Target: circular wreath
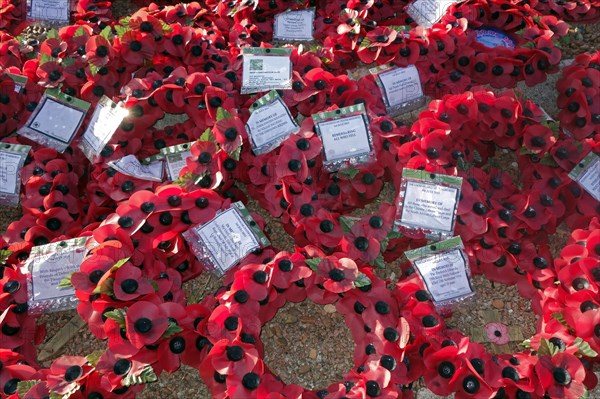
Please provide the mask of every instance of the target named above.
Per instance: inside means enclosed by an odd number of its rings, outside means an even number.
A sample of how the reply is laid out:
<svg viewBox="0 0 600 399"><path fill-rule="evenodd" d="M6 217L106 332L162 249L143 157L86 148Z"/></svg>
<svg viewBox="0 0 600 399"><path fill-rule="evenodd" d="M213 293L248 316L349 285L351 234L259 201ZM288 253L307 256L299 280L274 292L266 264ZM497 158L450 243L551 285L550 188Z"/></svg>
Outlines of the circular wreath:
<svg viewBox="0 0 600 399"><path fill-rule="evenodd" d="M131 397L163 371L175 371L182 362L202 370L221 370L203 376L215 395L243 395L244 381L266 397L409 397L413 392L401 388L423 375L430 390L444 394L455 391L463 397L574 397L597 383L588 366L598 348L598 222L590 219L600 211L597 202L566 175L588 151L599 151L597 120L591 112L569 111L587 119L585 129L575 132L579 142L542 120L542 113L533 103L509 93L499 95L480 89L435 100L411 127L399 126L387 116L372 77L351 81L344 72L367 52L360 46L398 22L381 11L405 7L369 2L345 5L358 13L348 26L359 31L348 43L349 33L328 32L323 48L316 52L293 50L294 89L282 93L287 106L303 115L362 102L370 119L379 163L331 174L322 171L319 142L310 119L276 151L256 158L248 149L244 126L253 98L240 95L240 47L267 39L271 16L280 5L258 4L266 18L252 22L249 8L228 17L232 3L151 6L118 23L89 14L75 25L49 32L36 58L26 59L29 48L3 31L0 63L6 71L26 75L30 80L19 96L7 75L0 75L0 135L9 135L27 119L46 87L55 87L95 104L102 95L123 98L130 112L97 163L90 165L75 144L62 153L35 145L23 171L23 217L8 228L2 292L0 389L5 397L41 398L51 394L75 397ZM341 216L374 200L386 180L396 181L404 166L465 177L456 232L465 240L473 271L501 283L516 284L542 318L530 350L508 356L492 356L460 334L447 330L409 267L391 297L369 268L396 259L407 247L421 245L423 238L391 235L395 207L382 203L378 212L354 222ZM415 27L399 40L405 48L417 47L417 63L429 93L439 98L445 91L458 92L491 78L455 79L463 56L496 67L497 56L516 56L509 64L534 62L534 72L504 80L504 63L497 85L510 87L527 74L537 82L558 60L550 37L565 34L563 23L518 4L467 2L457 6L430 30ZM260 327L287 301L300 301L306 296L318 303L334 303L355 335L355 368L346 376L349 382L312 393L278 381L261 363ZM32 246L87 235L90 252L71 280L79 300L78 311L95 335L108 341L108 350L98 357L62 356L47 369L37 366L34 343L43 337L27 313L25 277L20 268ZM233 200L246 198L235 182L247 183L247 192L281 220L298 245L307 247L292 254L266 250L248 257L237 271L226 278L227 287L197 304L187 306L182 282L201 274L202 267L180 236L190 225L206 222ZM154 183L123 175L105 164L129 154L146 157L165 147L194 141L178 185ZM526 26L516 51L480 48L468 33L481 9L492 25L515 33L522 21ZM487 164L497 147L514 150L524 178L520 186L496 166ZM548 237L562 221L573 230L572 241L554 263L547 247ZM166 113L186 113L190 120L162 129L151 128ZM371 61L406 63L380 55L400 44L388 38ZM0 15L13 15L8 24L14 35L23 16L8 6ZM227 347L241 347L243 362L231 366ZM577 60L594 79L598 54L591 61ZM288 257L296 262L290 272L282 272L276 260ZM332 11L319 6L319 27ZM594 99L582 76L580 91ZM568 129L573 120L561 114L561 123ZM248 293L248 301L239 306L240 291ZM388 339L392 327L402 339ZM237 328L229 317L237 311ZM259 315L241 310L257 307ZM229 319L231 329L218 328ZM228 350L235 359L240 351Z"/></svg>

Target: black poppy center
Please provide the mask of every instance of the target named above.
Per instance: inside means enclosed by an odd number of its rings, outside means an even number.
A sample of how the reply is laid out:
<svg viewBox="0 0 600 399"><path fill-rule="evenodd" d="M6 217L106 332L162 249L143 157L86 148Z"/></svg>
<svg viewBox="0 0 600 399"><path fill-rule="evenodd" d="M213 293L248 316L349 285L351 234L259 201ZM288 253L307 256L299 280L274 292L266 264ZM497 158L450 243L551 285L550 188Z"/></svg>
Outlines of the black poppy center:
<svg viewBox="0 0 600 399"><path fill-rule="evenodd" d="M558 368L554 368L553 373L553 377L556 383L562 385L568 385L571 381L572 379L569 373L566 369L557 367Z"/></svg>
<svg viewBox="0 0 600 399"><path fill-rule="evenodd" d="M354 240L354 244L357 249L364 252L365 250L366 252L369 247L369 243L367 238L362 236L359 237L358 237Z"/></svg>
<svg viewBox="0 0 600 399"><path fill-rule="evenodd" d="M225 130L224 135L226 139L230 141L234 141L236 138L238 133L236 129L234 128L229 128Z"/></svg>
<svg viewBox="0 0 600 399"><path fill-rule="evenodd" d="M257 283L262 284L266 283L268 279L268 275L265 271L261 270L257 270L259 271L254 272L253 276L253 280Z"/></svg>
<svg viewBox="0 0 600 399"><path fill-rule="evenodd" d="M149 319L144 317L139 319L135 321L134 326L135 331L139 333L148 333L152 328L152 321Z"/></svg>
<svg viewBox="0 0 600 399"><path fill-rule="evenodd" d="M455 371L455 367L451 362L445 361L439 364L438 368L438 372L441 377L448 379L452 377L454 375Z"/></svg>
<svg viewBox="0 0 600 399"><path fill-rule="evenodd" d="M478 379L473 376L468 376L463 379L463 388L467 393L472 394L473 394L479 391L480 387L480 383Z"/></svg>
<svg viewBox="0 0 600 399"><path fill-rule="evenodd" d="M241 360L243 357L244 352L242 348L237 345L233 345L235 346L231 346L227 347L226 352L227 357L230 361L234 361L235 362Z"/></svg>
<svg viewBox="0 0 600 399"><path fill-rule="evenodd" d="M329 271L329 278L334 281L339 282L343 281L345 277L344 271L340 269L334 268Z"/></svg>
<svg viewBox="0 0 600 399"><path fill-rule="evenodd" d="M120 359L114 364L113 369L114 373L118 376L121 376L127 374L131 368L132 364L130 360L126 359Z"/></svg>
<svg viewBox="0 0 600 399"><path fill-rule="evenodd" d="M250 390L254 390L259 387L260 382L260 378L258 374L252 372L244 375L242 379L242 384L246 389Z"/></svg>
<svg viewBox="0 0 600 399"><path fill-rule="evenodd" d="M138 282L134 279L125 279L121 284L122 289L125 293L130 294L134 293L138 288Z"/></svg>
<svg viewBox="0 0 600 399"><path fill-rule="evenodd" d="M169 343L169 348L171 352L175 354L179 354L183 352L185 349L186 344L184 338L180 337L176 337L172 339L171 339Z"/></svg>
<svg viewBox="0 0 600 399"><path fill-rule="evenodd" d="M106 46L102 45L97 48L95 53L98 57L102 58L108 55L108 49Z"/></svg>
<svg viewBox="0 0 600 399"><path fill-rule="evenodd" d="M321 220L319 227L322 232L327 233L333 231L334 227L333 222L332 222L329 220L323 220L322 222Z"/></svg>
<svg viewBox="0 0 600 399"><path fill-rule="evenodd" d="M137 52L141 50L142 48L142 43L139 41L135 40L131 42L129 47L132 51Z"/></svg>

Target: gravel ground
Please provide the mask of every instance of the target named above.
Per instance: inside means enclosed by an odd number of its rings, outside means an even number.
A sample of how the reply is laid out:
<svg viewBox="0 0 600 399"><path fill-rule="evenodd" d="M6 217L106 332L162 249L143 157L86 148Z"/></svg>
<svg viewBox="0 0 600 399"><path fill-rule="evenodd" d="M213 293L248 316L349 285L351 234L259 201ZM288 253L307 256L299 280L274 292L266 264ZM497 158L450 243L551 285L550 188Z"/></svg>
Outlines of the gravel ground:
<svg viewBox="0 0 600 399"><path fill-rule="evenodd" d="M265 347L265 361L269 368L287 383L297 383L309 388L325 387L333 381L340 380L342 376L352 365L353 342L341 316L332 311L331 307L317 305L307 301L299 304L288 304L278 312L277 316L263 327L262 339ZM485 311L494 312L499 321L520 331L525 338L535 331L536 316L531 313L528 302L522 299L515 288L497 284L493 286L486 278L478 277L473 280L477 293L476 300L459 308L446 320L449 325L470 335L474 340L483 339L482 329L486 321ZM143 399L168 398L210 398L210 394L199 378L196 370L185 366L175 374L163 374L157 383L150 385L137 397ZM600 24L586 25L577 24L571 34L572 42L563 47L563 58L571 58L580 53L597 49L600 45ZM96 339L85 327L79 330L69 327L72 338L62 352L72 355L83 355L105 347L104 343ZM283 230L279 221L270 217L252 201L248 207L265 218L272 242L278 249L293 249L293 241ZM556 81L556 75L546 83L533 88L520 87L525 93L538 102L553 116L557 113L553 88ZM219 280L205 273L196 280L186 283L186 289L191 299L198 299L215 291L220 284ZM77 314L74 310L41 317L40 322L46 322L48 332L46 341L40 348L47 348L48 341ZM5 230L9 223L21 216L18 209L0 207L0 232ZM380 201L393 201L394 189L387 183L379 199L356 215L363 215L374 211ZM120 16L131 14L138 8L128 1L118 0L113 2L113 15ZM563 229L553 236L553 250L555 255L569 236ZM381 278L392 278L400 273L397 262L378 272ZM502 163L516 177L519 173L512 165L510 154L501 153L499 157ZM418 399L436 398L428 391L415 384ZM486 343L490 349L499 352L513 351L518 349L514 342L504 347L493 347ZM160 125L168 125L181 121L178 117L162 120ZM590 398L600 396L598 388L590 394ZM53 356L41 364L48 366ZM414 112L410 117L417 117Z"/></svg>

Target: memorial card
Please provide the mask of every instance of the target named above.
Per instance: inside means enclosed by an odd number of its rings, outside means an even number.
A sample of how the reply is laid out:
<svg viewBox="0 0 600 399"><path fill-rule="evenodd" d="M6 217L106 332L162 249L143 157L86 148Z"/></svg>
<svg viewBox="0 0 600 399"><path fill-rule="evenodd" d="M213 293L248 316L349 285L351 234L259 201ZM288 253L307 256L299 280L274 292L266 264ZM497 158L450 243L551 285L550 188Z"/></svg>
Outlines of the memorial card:
<svg viewBox="0 0 600 399"><path fill-rule="evenodd" d="M19 197L21 185L21 171L31 147L26 145L4 143L0 143L0 205L11 206L17 206L19 201Z"/></svg>
<svg viewBox="0 0 600 399"><path fill-rule="evenodd" d="M128 155L118 160L108 162L109 166L126 175L140 179L159 182L163 182L163 160L161 159L147 165L143 164L133 155Z"/></svg>
<svg viewBox="0 0 600 399"><path fill-rule="evenodd" d="M70 144L79 129L90 106L90 104L82 100L70 96L61 92L57 89L47 89L42 98L24 126L17 133L47 147L53 148L62 153Z"/></svg>
<svg viewBox="0 0 600 399"><path fill-rule="evenodd" d="M398 212L396 222L400 228L405 230L422 231L428 238L437 239L453 236L455 222L462 181L461 177L442 175L419 170L404 168L397 203Z"/></svg>
<svg viewBox="0 0 600 399"><path fill-rule="evenodd" d="M242 203L237 202L232 204L230 208L217 214L213 219L203 224L193 227L182 234L189 244L192 251L207 269L220 277L236 265L251 252L269 245L269 241L256 224Z"/></svg>
<svg viewBox="0 0 600 399"><path fill-rule="evenodd" d="M273 33L273 39L281 41L313 41L313 27L315 16L315 7L301 10L288 11L275 15Z"/></svg>
<svg viewBox="0 0 600 399"><path fill-rule="evenodd" d="M246 129L249 135L252 148L254 154L259 155L266 153L274 149L292 134L299 130L299 126L293 118L289 110L276 91L271 91L251 105L250 109L251 115L246 125Z"/></svg>
<svg viewBox="0 0 600 399"><path fill-rule="evenodd" d="M431 28L432 25L439 21L446 12L449 7L459 2L455 0L416 0L409 4L406 8L408 15L414 19L417 24L426 28Z"/></svg>
<svg viewBox="0 0 600 399"><path fill-rule="evenodd" d="M317 114L312 115L317 132L322 141L324 158L323 162L325 169L331 172L339 170L345 165L356 165L368 163L373 161L375 156L373 149L371 133L369 129L368 118L365 112L363 103L352 106Z"/></svg>
<svg viewBox="0 0 600 399"><path fill-rule="evenodd" d="M386 108L388 112L399 113L396 111L402 111L407 112L422 105L424 101L424 97L423 90L418 70L414 65L410 65L404 68L384 66L371 69L370 72L376 76L376 81L381 90Z"/></svg>
<svg viewBox="0 0 600 399"><path fill-rule="evenodd" d="M569 177L580 184L596 201L600 201L600 156L594 152L590 152L569 174Z"/></svg>
<svg viewBox="0 0 600 399"><path fill-rule="evenodd" d="M29 274L28 283L29 287L28 294L29 313L39 313L63 310L74 308L77 304L73 287L59 287L61 281L72 273L79 271L81 263L87 251L85 244L88 237L82 237L33 247L26 264Z"/></svg>
<svg viewBox="0 0 600 399"><path fill-rule="evenodd" d="M241 94L247 94L268 91L275 89L290 89L292 82L292 66L290 58L292 50L289 48L268 48L248 47L243 49L242 85Z"/></svg>
<svg viewBox="0 0 600 399"><path fill-rule="evenodd" d="M470 277L468 258L464 252L464 248L459 236L410 251L404 253L417 270L431 296L434 306L445 306L466 299L474 294Z"/></svg>
<svg viewBox="0 0 600 399"><path fill-rule="evenodd" d="M124 118L128 113L127 109L121 104L117 104L104 95L98 102L87 128L82 136L81 141L79 145L86 156L91 162L95 162L103 148L110 140Z"/></svg>
<svg viewBox="0 0 600 399"><path fill-rule="evenodd" d="M70 14L70 0L27 0L27 17L29 20L40 21L44 21L53 24L68 23Z"/></svg>

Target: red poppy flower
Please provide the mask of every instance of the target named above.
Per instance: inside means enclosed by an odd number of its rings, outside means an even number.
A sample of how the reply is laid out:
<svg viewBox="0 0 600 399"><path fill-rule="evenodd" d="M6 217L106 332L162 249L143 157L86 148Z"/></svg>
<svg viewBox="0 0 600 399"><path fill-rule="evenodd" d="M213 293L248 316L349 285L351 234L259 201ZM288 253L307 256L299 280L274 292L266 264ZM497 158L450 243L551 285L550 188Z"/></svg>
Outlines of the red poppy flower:
<svg viewBox="0 0 600 399"><path fill-rule="evenodd" d="M541 384L541 389L537 390L539 395L548 394L550 398L554 398L577 399L584 395L586 389L583 383L586 373L584 368L580 360L572 354L566 353L558 353L553 356L542 356L536 365L535 370Z"/></svg>
<svg viewBox="0 0 600 399"><path fill-rule="evenodd" d="M342 248L348 255L352 259L360 259L366 262L370 263L374 261L380 253L380 241L373 237L369 237L364 225L356 224L352 226L352 227L350 232L344 236L344 240L342 240Z"/></svg>
<svg viewBox="0 0 600 399"><path fill-rule="evenodd" d="M342 293L354 288L354 281L358 276L358 269L355 262L348 258L337 259L336 257L327 257L322 259L318 266L317 273L325 279L323 284L326 290L336 293Z"/></svg>
<svg viewBox="0 0 600 399"><path fill-rule="evenodd" d="M132 376L139 376L140 374L147 365L134 359L130 356L126 356L107 350L100 357L96 366L96 371L102 375L101 387L108 391L112 391L121 386L124 378Z"/></svg>
<svg viewBox="0 0 600 399"><path fill-rule="evenodd" d="M126 316L126 327L127 335L130 341L135 347L140 348L146 345L154 344L162 335L166 331L168 324L168 319L164 317L161 308L153 303L145 301L138 301L128 308Z"/></svg>
<svg viewBox="0 0 600 399"><path fill-rule="evenodd" d="M93 367L90 365L85 357L71 356L62 356L54 361L50 367L50 373L47 377L48 388L53 392L60 394L70 393L79 387L88 375L93 371Z"/></svg>
<svg viewBox="0 0 600 399"><path fill-rule="evenodd" d="M44 87L49 88L58 87L65 79L63 71L63 67L58 63L54 61L49 61L40 65L37 70L36 74L39 79L38 84Z"/></svg>
<svg viewBox="0 0 600 399"><path fill-rule="evenodd" d="M234 153L242 144L243 140L248 137L243 123L240 118L233 116L232 117L226 118L216 122L212 131L216 140L224 151L230 154Z"/></svg>
<svg viewBox="0 0 600 399"><path fill-rule="evenodd" d="M144 35L138 31L132 30L126 32L120 39L119 45L120 54L126 62L136 65L142 65L146 60L151 60L154 54L156 45L154 38L150 35Z"/></svg>

